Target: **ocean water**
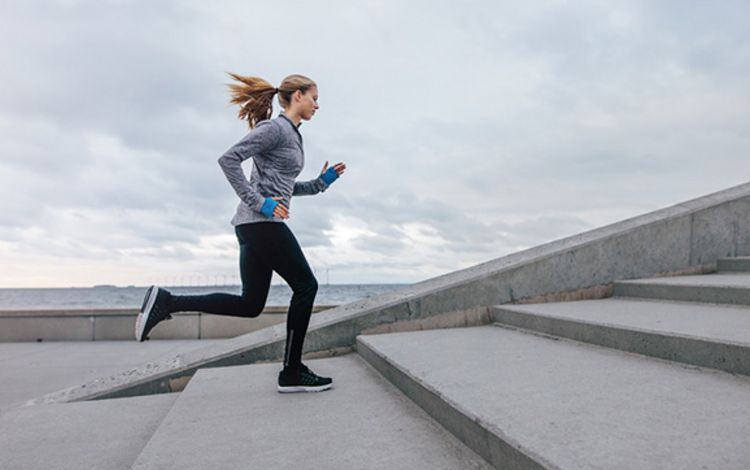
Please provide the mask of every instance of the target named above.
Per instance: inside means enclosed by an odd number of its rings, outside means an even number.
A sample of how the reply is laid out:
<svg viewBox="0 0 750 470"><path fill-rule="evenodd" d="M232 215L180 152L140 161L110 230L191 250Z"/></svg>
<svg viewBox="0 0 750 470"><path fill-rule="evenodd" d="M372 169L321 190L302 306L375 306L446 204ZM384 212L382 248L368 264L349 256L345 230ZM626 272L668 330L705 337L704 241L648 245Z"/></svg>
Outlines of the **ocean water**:
<svg viewBox="0 0 750 470"><path fill-rule="evenodd" d="M135 287L98 286L89 288L0 288L0 310L50 310L108 308L140 308L147 286ZM374 296L405 286L407 284L358 284L326 285L320 284L315 302L316 305L339 305ZM213 286L175 287L163 286L175 294L202 294L220 292L240 295L241 286ZM288 305L292 294L291 289L286 285L271 285L266 306L279 306Z"/></svg>

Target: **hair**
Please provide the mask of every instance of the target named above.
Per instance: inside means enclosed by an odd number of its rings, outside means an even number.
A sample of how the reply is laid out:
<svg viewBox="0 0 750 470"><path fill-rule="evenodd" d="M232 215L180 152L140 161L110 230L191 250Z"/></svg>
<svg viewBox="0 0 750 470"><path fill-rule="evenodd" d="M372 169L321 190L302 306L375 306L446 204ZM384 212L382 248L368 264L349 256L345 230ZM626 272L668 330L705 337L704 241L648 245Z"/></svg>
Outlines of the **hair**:
<svg viewBox="0 0 750 470"><path fill-rule="evenodd" d="M275 94L279 94L278 99L281 106L285 109L290 105L292 94L299 89L303 94L309 89L318 85L310 78L297 74L290 75L284 78L278 88L274 87L267 81L259 77L244 76L229 72L227 73L239 83L228 84L231 96L230 103L241 105L237 116L242 120L247 120L250 128L254 128L258 122L271 118L273 109L272 99Z"/></svg>

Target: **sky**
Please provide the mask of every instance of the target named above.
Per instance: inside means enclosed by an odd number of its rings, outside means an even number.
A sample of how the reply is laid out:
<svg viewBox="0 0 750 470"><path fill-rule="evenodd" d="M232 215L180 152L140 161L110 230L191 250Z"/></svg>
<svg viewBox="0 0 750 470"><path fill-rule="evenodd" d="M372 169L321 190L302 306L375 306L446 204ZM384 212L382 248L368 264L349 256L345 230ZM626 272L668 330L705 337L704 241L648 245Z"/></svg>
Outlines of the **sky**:
<svg viewBox="0 0 750 470"><path fill-rule="evenodd" d="M748 182L750 173L750 3L744 1L402 1L247 1L3 0L0 13L0 287L64 287L96 285L175 285L238 282L238 245L230 220L239 201L216 160L249 131L229 101L227 72L263 77L277 86L286 75L300 72L317 82L320 108L313 119L302 124L307 162L299 180L315 179L325 162L346 162L347 172L323 194L293 199L289 222L320 282L334 283L412 283Z"/></svg>

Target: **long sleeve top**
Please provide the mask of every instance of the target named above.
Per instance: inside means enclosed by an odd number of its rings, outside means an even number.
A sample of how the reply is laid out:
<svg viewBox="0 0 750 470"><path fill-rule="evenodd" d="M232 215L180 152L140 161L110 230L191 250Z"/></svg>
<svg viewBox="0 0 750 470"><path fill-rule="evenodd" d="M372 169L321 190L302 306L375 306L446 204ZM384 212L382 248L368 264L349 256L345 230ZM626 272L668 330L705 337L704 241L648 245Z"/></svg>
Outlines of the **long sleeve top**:
<svg viewBox="0 0 750 470"><path fill-rule="evenodd" d="M312 195L326 190L328 186L320 176L310 181L296 182L295 180L304 167L304 154L302 137L296 125L282 112L275 118L262 121L238 142L226 151L217 161L230 184L240 199L236 212L230 223L234 226L247 223L264 222L283 222L282 219L265 217L260 211L267 197L283 197L279 202L289 208L293 195ZM242 162L252 157L252 171L248 181L241 166Z"/></svg>

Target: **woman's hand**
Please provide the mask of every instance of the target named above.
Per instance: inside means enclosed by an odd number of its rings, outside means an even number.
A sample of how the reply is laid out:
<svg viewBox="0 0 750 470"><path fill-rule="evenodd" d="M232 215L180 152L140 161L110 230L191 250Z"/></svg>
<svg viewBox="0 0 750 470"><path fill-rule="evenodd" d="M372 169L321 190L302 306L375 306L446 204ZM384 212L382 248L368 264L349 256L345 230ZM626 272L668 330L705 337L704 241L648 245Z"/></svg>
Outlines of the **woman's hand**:
<svg viewBox="0 0 750 470"><path fill-rule="evenodd" d="M328 161L326 161L321 171L321 176L325 182L325 183L329 185L345 172L346 166L343 162L339 162L332 167L328 169Z"/></svg>
<svg viewBox="0 0 750 470"><path fill-rule="evenodd" d="M281 197L272 197L273 200L277 201L277 204L275 208L273 213L275 217L283 219L289 219L289 209L279 201L284 199Z"/></svg>
<svg viewBox="0 0 750 470"><path fill-rule="evenodd" d="M271 218L276 217L276 218L285 219L289 218L289 212L288 208L278 201L284 200L282 197L267 197L262 208L261 207L261 212L267 217Z"/></svg>

